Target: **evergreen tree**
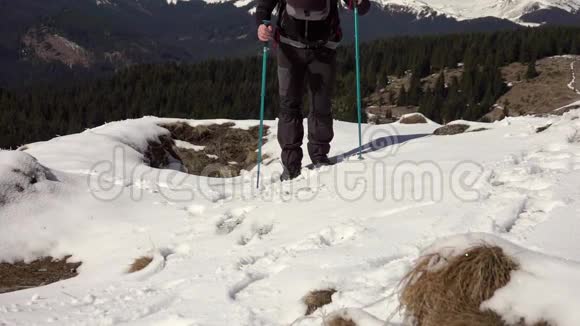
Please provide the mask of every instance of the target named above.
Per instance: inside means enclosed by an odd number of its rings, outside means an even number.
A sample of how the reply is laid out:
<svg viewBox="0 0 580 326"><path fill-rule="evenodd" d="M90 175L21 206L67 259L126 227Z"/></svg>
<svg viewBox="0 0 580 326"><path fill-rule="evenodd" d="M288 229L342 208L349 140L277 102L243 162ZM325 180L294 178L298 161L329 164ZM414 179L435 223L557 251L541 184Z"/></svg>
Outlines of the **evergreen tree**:
<svg viewBox="0 0 580 326"><path fill-rule="evenodd" d="M403 85L400 90L398 96L397 101L397 105L400 106L405 106L409 105L408 96L405 86Z"/></svg>
<svg viewBox="0 0 580 326"><path fill-rule="evenodd" d="M407 96L407 101L409 105L419 105L420 102L423 95L423 89L422 82L420 76L417 72L414 72L411 77L409 88Z"/></svg>
<svg viewBox="0 0 580 326"><path fill-rule="evenodd" d="M536 68L536 59L532 60L528 63L526 74L526 79L528 79L528 80L536 78L539 74Z"/></svg>
<svg viewBox="0 0 580 326"><path fill-rule="evenodd" d="M573 54L580 55L580 36L576 38L572 41L571 49L570 53Z"/></svg>
<svg viewBox="0 0 580 326"><path fill-rule="evenodd" d="M258 56L236 59L211 60L194 64L144 64L130 67L98 80L66 81L14 90L0 90L0 148L14 148L22 144L49 139L56 135L77 132L111 121L148 115L170 116L197 119L221 118L242 119L256 119L259 113L260 63ZM515 61L528 62L532 73L536 70L531 60L564 53L580 53L580 29L569 27L544 27L502 32L420 37L399 37L363 44L361 49L366 55L362 58L363 76L363 97L369 96L378 86L384 87L388 82L388 75L406 76L411 70L410 87L399 90L399 96L385 95L390 104L418 105L436 122L446 122L460 118L480 119L507 90L499 67ZM349 47L337 49L337 62L338 70L333 107L336 118L356 122L356 105L354 69L354 51ZM265 118L272 119L277 115L278 103L276 69L269 69L267 78L268 104ZM443 71L447 68L455 68L463 62L464 72L460 78L450 78L446 88L444 73L427 89L421 79L436 70ZM275 58L268 63L274 67ZM58 66L53 66L54 71L60 71Z"/></svg>

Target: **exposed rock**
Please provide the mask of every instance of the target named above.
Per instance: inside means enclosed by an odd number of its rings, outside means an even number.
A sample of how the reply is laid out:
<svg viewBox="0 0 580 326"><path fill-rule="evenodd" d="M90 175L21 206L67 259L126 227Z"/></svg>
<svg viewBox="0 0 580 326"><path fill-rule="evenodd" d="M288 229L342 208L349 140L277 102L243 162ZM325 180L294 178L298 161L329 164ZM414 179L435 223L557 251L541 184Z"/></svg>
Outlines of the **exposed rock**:
<svg viewBox="0 0 580 326"><path fill-rule="evenodd" d="M399 121L402 124L424 124L428 123L428 122L425 116L419 113L415 113L411 114L408 114L403 116Z"/></svg>
<svg viewBox="0 0 580 326"><path fill-rule="evenodd" d="M551 124L547 124L547 125L540 127L536 128L536 133L541 133L545 131L551 127L553 125Z"/></svg>
<svg viewBox="0 0 580 326"><path fill-rule="evenodd" d="M451 124L441 127L434 131L434 135L442 136L445 135L452 135L461 134L465 132L469 129L470 125L460 124Z"/></svg>
<svg viewBox="0 0 580 326"><path fill-rule="evenodd" d="M480 121L485 122L493 122L502 120L506 117L506 113L504 109L501 107L497 107L497 106L494 108L482 118L481 117Z"/></svg>

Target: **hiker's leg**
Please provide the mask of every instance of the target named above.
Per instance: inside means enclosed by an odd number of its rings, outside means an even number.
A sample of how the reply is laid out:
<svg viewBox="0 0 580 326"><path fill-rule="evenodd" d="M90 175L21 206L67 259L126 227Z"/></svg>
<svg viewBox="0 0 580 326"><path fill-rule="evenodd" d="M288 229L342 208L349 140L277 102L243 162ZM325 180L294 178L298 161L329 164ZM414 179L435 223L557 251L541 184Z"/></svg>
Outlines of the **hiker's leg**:
<svg viewBox="0 0 580 326"><path fill-rule="evenodd" d="M304 59L304 50L294 48L284 44L280 44L278 51L278 74L279 84L280 106L278 129L278 140L282 150L281 156L283 165L288 169L292 171L296 171L301 169L303 155L301 147L304 136L302 106L304 93L304 84L306 71L306 67Z"/></svg>
<svg viewBox="0 0 580 326"><path fill-rule="evenodd" d="M336 75L336 51L324 48L315 50L311 54L312 56L308 66L308 81L310 97L310 111L308 119L308 149L310 157L314 163L327 157L330 150L330 143L334 137L333 125L332 104L333 89Z"/></svg>

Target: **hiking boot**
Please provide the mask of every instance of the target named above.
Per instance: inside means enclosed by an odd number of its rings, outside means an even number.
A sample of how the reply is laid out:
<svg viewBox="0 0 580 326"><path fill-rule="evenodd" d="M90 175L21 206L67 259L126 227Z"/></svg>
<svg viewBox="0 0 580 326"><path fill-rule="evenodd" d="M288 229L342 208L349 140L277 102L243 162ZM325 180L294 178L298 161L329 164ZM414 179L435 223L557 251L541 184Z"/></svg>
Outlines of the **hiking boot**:
<svg viewBox="0 0 580 326"><path fill-rule="evenodd" d="M330 166L335 165L335 162L331 161L327 156L323 157L322 158L313 160L313 162L312 166L316 169L327 166Z"/></svg>
<svg viewBox="0 0 580 326"><path fill-rule="evenodd" d="M280 175L280 180L281 182L288 181L295 179L301 175L301 171L300 169L294 170L290 170L285 167L284 166L284 170L281 176Z"/></svg>

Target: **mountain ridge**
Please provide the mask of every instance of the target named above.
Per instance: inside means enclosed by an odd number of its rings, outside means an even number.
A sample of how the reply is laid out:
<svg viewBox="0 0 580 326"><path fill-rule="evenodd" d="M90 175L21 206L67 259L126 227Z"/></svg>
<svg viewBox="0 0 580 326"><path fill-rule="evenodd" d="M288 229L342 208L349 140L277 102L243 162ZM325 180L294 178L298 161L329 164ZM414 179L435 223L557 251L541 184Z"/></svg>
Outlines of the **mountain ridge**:
<svg viewBox="0 0 580 326"><path fill-rule="evenodd" d="M104 73L110 73L127 66L142 63L177 62L197 62L202 60L258 54L260 45L255 38L254 18L251 14L254 2L246 0L167 1L163 0L56 0L49 2L38 0L22 0L17 2L5 0L0 1L0 87L26 86L31 83L43 82ZM445 34L463 32L481 32L516 29L522 26L510 20L493 17L485 17L463 20L459 20L436 11L429 7L422 7L420 12L403 4L412 0L381 0L373 3L374 9L361 20L361 39L367 41L401 35ZM580 25L580 13L572 13L562 9L540 9L521 17L533 25L563 23L570 25ZM345 43L352 42L352 12L341 10Z"/></svg>
<svg viewBox="0 0 580 326"><path fill-rule="evenodd" d="M558 9L573 14L580 12L580 0L483 0L470 2L463 0L431 0L427 1L419 0L370 0L388 11L397 8L406 8L408 12L412 12L416 14L420 17L427 17L431 15L443 15L460 21L488 17L492 17L509 20L521 24L529 23L521 18L538 10L549 10ZM231 3L238 7L251 7L250 12L252 12L256 1L248 0L204 0L207 4L226 3ZM166 0L168 4L176 4L179 2L188 2L191 0Z"/></svg>

